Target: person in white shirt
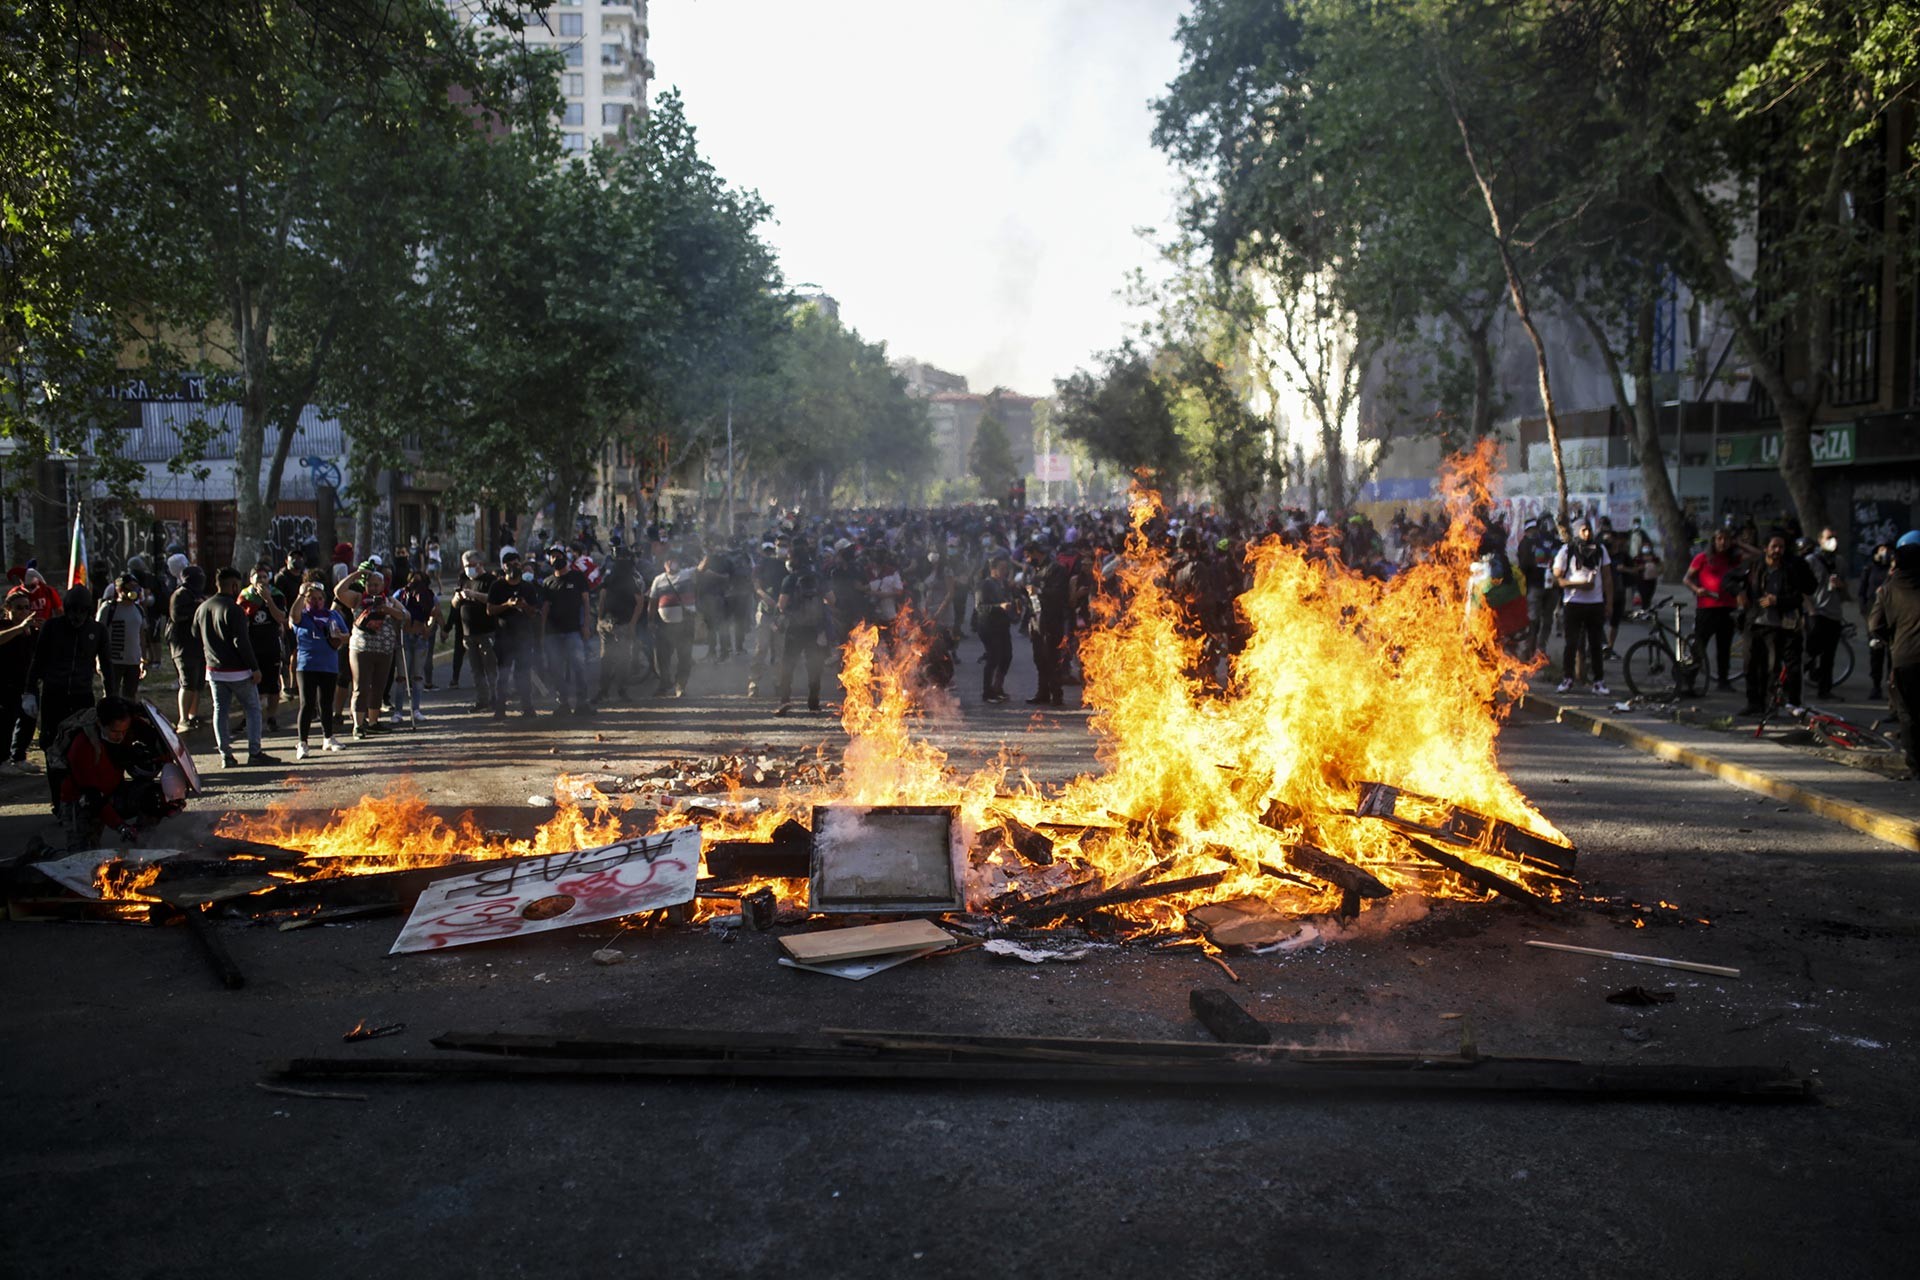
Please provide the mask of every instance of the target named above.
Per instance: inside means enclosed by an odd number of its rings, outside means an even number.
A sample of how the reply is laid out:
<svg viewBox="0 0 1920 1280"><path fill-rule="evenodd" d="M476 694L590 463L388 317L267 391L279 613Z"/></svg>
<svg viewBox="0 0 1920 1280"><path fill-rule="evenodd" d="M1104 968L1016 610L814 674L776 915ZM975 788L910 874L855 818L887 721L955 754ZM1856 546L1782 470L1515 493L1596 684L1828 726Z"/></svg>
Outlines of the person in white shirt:
<svg viewBox="0 0 1920 1280"><path fill-rule="evenodd" d="M1576 656L1585 644L1591 692L1602 695L1610 693L1603 680L1604 627L1616 585L1604 545L1596 538L1592 519L1584 516L1575 524L1575 538L1557 551L1552 564L1552 579L1563 590L1565 642L1559 691L1564 693L1573 688Z"/></svg>

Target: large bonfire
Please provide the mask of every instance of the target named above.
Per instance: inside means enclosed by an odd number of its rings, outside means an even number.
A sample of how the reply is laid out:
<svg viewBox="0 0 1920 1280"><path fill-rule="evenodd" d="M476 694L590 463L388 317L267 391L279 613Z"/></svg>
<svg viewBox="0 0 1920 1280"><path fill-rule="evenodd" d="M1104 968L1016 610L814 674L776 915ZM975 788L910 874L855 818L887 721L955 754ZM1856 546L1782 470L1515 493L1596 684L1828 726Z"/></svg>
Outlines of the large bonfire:
<svg viewBox="0 0 1920 1280"><path fill-rule="evenodd" d="M1455 460L1443 481L1450 527L1429 558L1384 581L1351 570L1335 556L1270 538L1247 551L1253 584L1236 602L1246 643L1230 660L1223 686L1199 678L1199 644L1167 584L1168 556L1144 534L1162 509L1155 493L1134 492L1131 528L1116 589L1094 598L1095 621L1078 646L1099 768L1054 788L1014 774L1005 756L972 773L956 769L930 736L955 714L950 697L920 682L921 650L908 638L887 650L872 627L857 627L842 653L844 769L833 784L783 785L752 814L731 806L700 816L705 841L764 839L789 818L807 823L816 804L954 806L974 853L967 891L969 909L991 910L1070 883L1121 883L1226 873L1204 888L1125 908L1138 925L1170 924L1201 902L1256 896L1285 913L1328 911L1340 897L1323 879L1287 873L1316 848L1364 868L1391 888L1429 895L1481 897L1465 880L1412 857L1393 827L1355 815L1366 783L1445 800L1558 843L1561 837L1497 766L1496 741L1508 694L1527 667L1500 648L1488 610L1470 608L1470 570L1480 550L1491 454L1485 449ZM370 798L317 824L292 807L225 819L223 833L292 848L342 874L589 847L619 838L633 797L602 795L563 777L554 789L561 811L531 840L510 840L436 816L410 791ZM1459 855L1550 898L1562 882L1495 848ZM1047 832L1055 861L1037 870L998 834L1019 824ZM659 813L656 830L695 821L686 813ZM780 883L783 900L802 902L805 883Z"/></svg>

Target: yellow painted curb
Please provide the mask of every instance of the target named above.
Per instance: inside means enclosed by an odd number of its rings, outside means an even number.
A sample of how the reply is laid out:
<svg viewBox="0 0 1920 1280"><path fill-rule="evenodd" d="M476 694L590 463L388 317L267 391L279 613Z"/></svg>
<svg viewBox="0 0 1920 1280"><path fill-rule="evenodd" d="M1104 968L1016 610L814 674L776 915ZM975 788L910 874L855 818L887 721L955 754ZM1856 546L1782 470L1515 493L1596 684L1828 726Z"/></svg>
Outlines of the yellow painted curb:
<svg viewBox="0 0 1920 1280"><path fill-rule="evenodd" d="M1840 799L1667 740L1627 724L1554 702L1546 697L1530 694L1520 700L1522 705L1531 700L1552 711L1554 722L1586 730L1593 736L1611 738L1653 756L1678 763L1742 787L1784 801L1905 850L1920 852L1920 823L1886 811Z"/></svg>

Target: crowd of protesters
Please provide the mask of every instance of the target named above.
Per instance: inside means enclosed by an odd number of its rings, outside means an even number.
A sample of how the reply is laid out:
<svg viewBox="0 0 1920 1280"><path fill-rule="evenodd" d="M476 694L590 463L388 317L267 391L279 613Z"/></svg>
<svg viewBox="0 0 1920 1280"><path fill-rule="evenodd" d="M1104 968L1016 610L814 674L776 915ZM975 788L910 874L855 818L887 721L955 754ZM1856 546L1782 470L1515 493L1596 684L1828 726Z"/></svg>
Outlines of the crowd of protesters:
<svg viewBox="0 0 1920 1280"><path fill-rule="evenodd" d="M37 724L46 749L65 722L109 697L119 715L165 662L174 688L173 729L183 737L208 730L225 766L275 766L267 738L291 732L296 759L424 724L437 664L450 659L449 687L472 689L471 711L491 717L590 716L609 702L684 697L698 664L710 668L702 689L766 701L775 714L820 710L829 660L857 624L871 624L888 647L909 618L927 679L955 684L955 651L967 632L981 639L979 702L1007 703L1009 674L1031 662L1031 705L1060 707L1077 679L1077 648L1102 596L1120 590L1130 527L1123 509L950 509L771 514L756 537L697 537L654 527L603 545L587 525L564 543L537 533L524 553L503 529L497 554L468 549L449 565L437 542L362 556L351 545L290 551L276 563L209 572L175 550L156 567L135 555L96 600L84 585L59 594L31 566L17 571L0 624L0 766L21 772ZM1747 703L1756 710L1784 667L1789 701L1799 702L1802 667L1825 697L1846 600L1872 605L1895 570L1896 548L1881 546L1858 584L1846 582L1832 529L1813 540L1723 528L1691 563L1683 585L1697 598L1696 628L1719 688L1730 689L1729 644L1736 627L1748 631ZM1502 626L1522 652L1541 652L1561 633L1561 690L1581 682L1599 694L1629 600L1652 604L1661 558L1641 524L1617 531L1605 518L1577 520L1566 540L1544 516L1513 534L1492 520L1481 545L1491 586L1511 593ZM1437 517L1398 515L1378 529L1366 515L1276 509L1249 527L1209 509L1180 506L1155 517L1143 532L1166 551L1164 581L1195 644L1194 678L1213 683L1245 639L1233 600L1248 584L1247 543L1273 536L1382 579L1427 556L1447 530ZM1906 650L1876 643L1871 652L1873 697Z"/></svg>

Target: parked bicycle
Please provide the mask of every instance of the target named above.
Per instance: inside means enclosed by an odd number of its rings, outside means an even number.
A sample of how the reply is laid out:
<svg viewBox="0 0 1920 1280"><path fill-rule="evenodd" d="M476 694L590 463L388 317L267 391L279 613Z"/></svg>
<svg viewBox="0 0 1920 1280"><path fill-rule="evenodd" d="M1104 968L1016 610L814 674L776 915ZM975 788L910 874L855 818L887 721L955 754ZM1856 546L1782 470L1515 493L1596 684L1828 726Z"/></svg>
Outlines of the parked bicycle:
<svg viewBox="0 0 1920 1280"><path fill-rule="evenodd" d="M1655 601L1648 609L1634 611L1628 615L1632 621L1648 623L1652 634L1629 647L1622 661L1622 669L1628 688L1633 694L1655 700L1672 700L1695 695L1703 671L1701 650L1697 638L1682 627L1682 616L1686 607L1669 596ZM1671 606L1672 619L1670 626L1663 617L1661 611Z"/></svg>

